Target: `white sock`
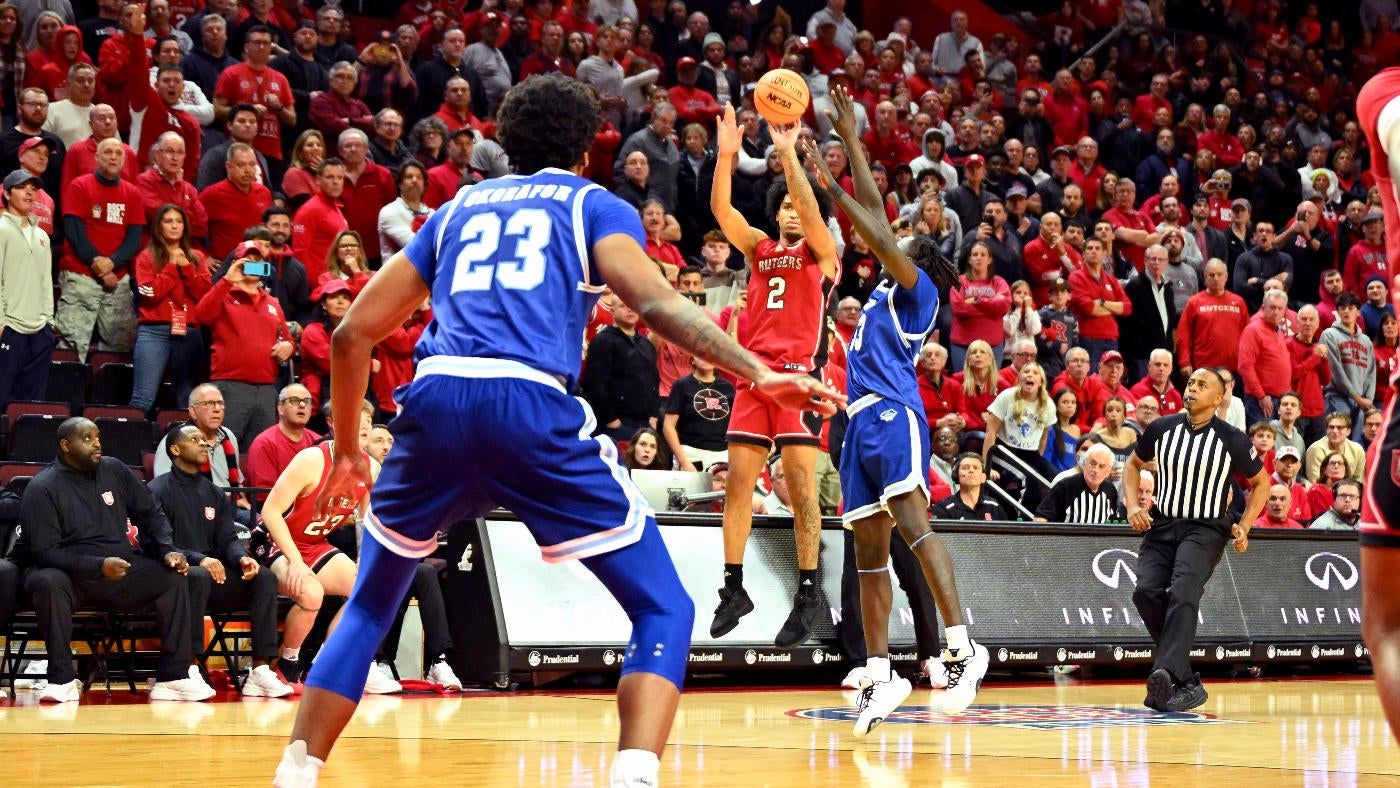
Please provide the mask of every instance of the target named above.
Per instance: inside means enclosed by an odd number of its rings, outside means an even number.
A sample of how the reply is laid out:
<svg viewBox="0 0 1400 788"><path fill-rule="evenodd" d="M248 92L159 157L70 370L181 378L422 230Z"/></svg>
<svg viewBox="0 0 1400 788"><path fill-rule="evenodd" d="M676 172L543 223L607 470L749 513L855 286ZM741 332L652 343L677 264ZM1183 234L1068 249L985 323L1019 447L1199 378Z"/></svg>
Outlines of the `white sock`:
<svg viewBox="0 0 1400 788"><path fill-rule="evenodd" d="M299 659L299 647L297 648L283 648L281 652L281 659L296 661Z"/></svg>
<svg viewBox="0 0 1400 788"><path fill-rule="evenodd" d="M892 678L890 661L888 657L868 657L866 666L873 683L889 682Z"/></svg>
<svg viewBox="0 0 1400 788"><path fill-rule="evenodd" d="M964 625L950 626L945 628L944 634L948 649L956 654L959 654L970 647L970 641L965 624Z"/></svg>
<svg viewBox="0 0 1400 788"><path fill-rule="evenodd" d="M612 765L609 783L610 788L631 788L644 784L655 786L657 782L659 769L659 756L655 753L646 750L634 749L626 749L617 751ZM633 782L640 779L650 780L649 783Z"/></svg>
<svg viewBox="0 0 1400 788"><path fill-rule="evenodd" d="M314 767L317 772L323 769L325 765L324 761L308 754L305 740L297 740L288 745L284 752L284 758L289 760L298 770L309 766Z"/></svg>

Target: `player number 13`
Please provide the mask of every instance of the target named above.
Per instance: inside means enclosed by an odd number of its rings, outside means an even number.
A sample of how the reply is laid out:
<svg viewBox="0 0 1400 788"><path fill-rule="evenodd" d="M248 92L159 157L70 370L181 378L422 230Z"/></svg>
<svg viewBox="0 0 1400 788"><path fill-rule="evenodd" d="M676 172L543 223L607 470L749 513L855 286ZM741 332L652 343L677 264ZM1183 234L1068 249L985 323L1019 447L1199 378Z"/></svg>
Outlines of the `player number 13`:
<svg viewBox="0 0 1400 788"><path fill-rule="evenodd" d="M493 280L505 288L517 290L533 289L543 282L546 266L543 250L551 236L552 222L546 210L524 209L516 212L507 219L503 229L501 217L491 212L473 215L462 227L460 238L464 245L458 255L451 292L490 290ZM496 256L503 236L516 238L513 259Z"/></svg>

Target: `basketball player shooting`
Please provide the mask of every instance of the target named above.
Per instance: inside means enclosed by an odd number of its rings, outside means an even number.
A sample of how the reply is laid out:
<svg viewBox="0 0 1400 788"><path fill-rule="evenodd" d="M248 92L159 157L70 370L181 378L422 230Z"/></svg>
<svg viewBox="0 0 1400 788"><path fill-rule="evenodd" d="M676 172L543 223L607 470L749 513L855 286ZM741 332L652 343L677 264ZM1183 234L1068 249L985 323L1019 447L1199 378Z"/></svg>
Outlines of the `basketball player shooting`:
<svg viewBox="0 0 1400 788"><path fill-rule="evenodd" d="M435 320L415 349L420 361L391 427L396 441L371 495L356 583L337 626L309 673L291 738L273 782L282 788L315 786L326 757L356 708L372 659L421 558L436 550L436 532L504 505L524 520L548 562L580 561L607 587L634 624L617 693L621 735L607 784L613 788L654 787L685 675L694 611L659 533L653 512L628 478L610 438L590 437L596 424L591 408L568 393L577 387L586 322L605 285L641 314L647 324L680 347L752 382L756 391L780 407L834 413L841 397L808 375L776 373L730 338L704 312L669 285L643 250L645 236L635 209L581 175L600 119L599 106L581 83L559 74L533 76L509 90L498 111L497 135L516 172L460 190L372 280L333 335L331 387L336 434L354 434L374 348L431 295ZM316 505L319 513L369 480L369 462L353 441L336 443L333 470Z"/></svg>
<svg viewBox="0 0 1400 788"><path fill-rule="evenodd" d="M1372 445L1366 466L1370 471L1363 498L1360 531L1363 604L1362 615L1363 637L1370 650L1377 689L1393 735L1400 735L1400 427L1396 423L1396 397L1386 407L1382 430ZM1373 76L1361 89L1356 100L1356 114L1371 148L1371 170L1381 194L1387 256L1393 266L1400 258L1400 151L1400 67L1391 67ZM1400 277L1395 278L1391 291L1392 301L1400 312Z"/></svg>
<svg viewBox="0 0 1400 788"><path fill-rule="evenodd" d="M889 572L890 531L895 527L917 557L944 620L948 649L943 652L948 684L943 710L956 714L970 707L989 665L989 651L969 638L959 602L951 559L939 536L931 530L928 512L927 465L930 450L915 367L924 339L934 327L940 292L947 292L957 284L957 268L925 238L911 243L906 257L885 220L880 196L856 130L851 97L839 86L831 92L833 127L846 145L856 199L843 191L815 146L809 142L803 151L817 169L819 185L831 194L885 268L885 276L868 299L849 346L847 361L849 423L844 437L840 473L846 508L842 523L854 531L869 684L862 688L854 734L863 737L903 703L913 689L909 680L894 673L889 660L888 634L893 592Z"/></svg>
<svg viewBox="0 0 1400 788"><path fill-rule="evenodd" d="M727 105L718 122L718 154L710 205L723 233L751 264L747 301L751 336L740 339L771 371L810 374L825 361L825 308L838 271L837 248L826 223L830 210L830 197L815 192L794 150L801 124L771 127L773 143L780 153L785 179L773 182L766 205L779 230L778 241L750 225L731 202L732 172L743 139L732 106ZM783 408L758 387L740 386L736 392L727 437L729 465L728 490L723 512L724 582L710 631L711 637L723 637L755 606L742 584L744 555L752 524L751 492L774 445L778 449L791 496L799 574L792 610L774 641L777 648L790 649L807 640L822 609L817 578L821 523L814 478L821 425L819 418Z"/></svg>

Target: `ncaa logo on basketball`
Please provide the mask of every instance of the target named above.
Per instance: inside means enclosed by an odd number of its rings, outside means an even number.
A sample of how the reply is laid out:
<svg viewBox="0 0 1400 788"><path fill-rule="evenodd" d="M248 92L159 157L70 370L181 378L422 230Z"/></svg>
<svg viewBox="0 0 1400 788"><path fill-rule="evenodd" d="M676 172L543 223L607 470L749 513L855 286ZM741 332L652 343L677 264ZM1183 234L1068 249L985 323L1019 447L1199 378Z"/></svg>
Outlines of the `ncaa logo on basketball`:
<svg viewBox="0 0 1400 788"><path fill-rule="evenodd" d="M757 663L757 654L755 650L749 648L744 654L744 660L746 664L753 665Z"/></svg>
<svg viewBox="0 0 1400 788"><path fill-rule="evenodd" d="M542 662L542 657L539 651L531 651L528 655L527 659L528 663L531 667L538 667Z"/></svg>

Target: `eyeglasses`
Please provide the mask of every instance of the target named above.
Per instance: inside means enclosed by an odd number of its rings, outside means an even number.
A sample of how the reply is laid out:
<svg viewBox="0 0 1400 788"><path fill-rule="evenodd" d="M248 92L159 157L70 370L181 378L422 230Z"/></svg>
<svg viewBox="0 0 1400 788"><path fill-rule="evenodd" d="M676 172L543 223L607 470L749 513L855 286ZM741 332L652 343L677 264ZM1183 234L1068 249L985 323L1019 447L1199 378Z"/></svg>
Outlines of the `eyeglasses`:
<svg viewBox="0 0 1400 788"><path fill-rule="evenodd" d="M351 249L360 249L362 244L351 242L349 243L342 243L338 245L338 249L346 250Z"/></svg>
<svg viewBox="0 0 1400 788"><path fill-rule="evenodd" d="M46 108L49 104L44 101L27 101L21 103L21 106L32 108Z"/></svg>
<svg viewBox="0 0 1400 788"><path fill-rule="evenodd" d="M310 397L287 397L281 399L279 403L295 406L309 406L313 404L314 400Z"/></svg>
<svg viewBox="0 0 1400 788"><path fill-rule="evenodd" d="M1336 493L1334 496L1335 499L1344 499L1359 500L1361 496L1355 493Z"/></svg>
<svg viewBox="0 0 1400 788"><path fill-rule="evenodd" d="M1014 352L1012 356L1017 357L1030 358L1034 358L1038 355L1034 352Z"/></svg>
<svg viewBox="0 0 1400 788"><path fill-rule="evenodd" d="M1325 428L1329 431L1344 431L1348 429L1347 425L1339 424L1330 424Z"/></svg>
<svg viewBox="0 0 1400 788"><path fill-rule="evenodd" d="M221 400L206 400L194 403L195 407L214 409L222 409L226 407L225 402Z"/></svg>

